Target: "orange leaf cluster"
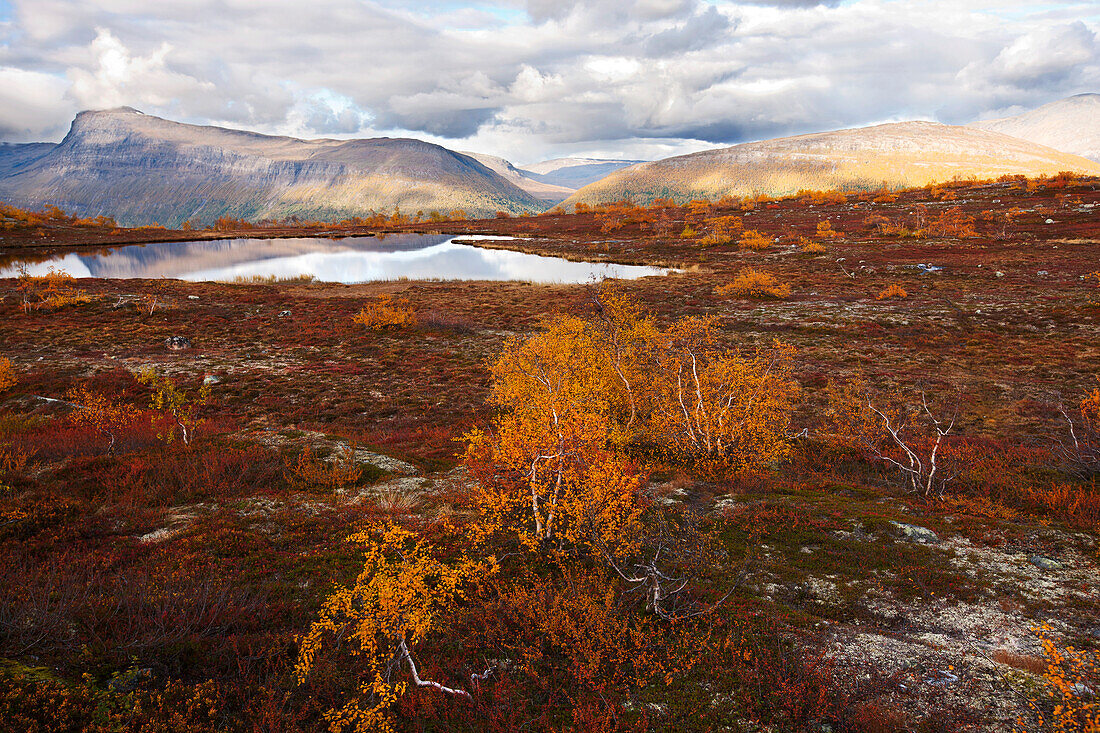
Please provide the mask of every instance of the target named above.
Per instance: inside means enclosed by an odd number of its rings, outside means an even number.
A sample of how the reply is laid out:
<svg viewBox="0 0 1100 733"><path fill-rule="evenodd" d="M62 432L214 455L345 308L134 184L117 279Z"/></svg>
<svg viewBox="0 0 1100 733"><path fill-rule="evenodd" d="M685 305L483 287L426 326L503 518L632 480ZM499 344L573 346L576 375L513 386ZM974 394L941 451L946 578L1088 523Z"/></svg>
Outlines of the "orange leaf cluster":
<svg viewBox="0 0 1100 733"><path fill-rule="evenodd" d="M900 285L896 283L892 283L880 291L876 296L876 300L899 299L903 299L908 297L907 291Z"/></svg>
<svg viewBox="0 0 1100 733"><path fill-rule="evenodd" d="M719 287L715 291L717 295L724 296L732 295L737 297L762 299L766 298L779 299L789 297L792 288L786 283L780 283L774 275L750 268L742 269L732 282Z"/></svg>
<svg viewBox="0 0 1100 733"><path fill-rule="evenodd" d="M361 325L371 330L381 330L386 328L412 325L416 323L416 316L410 308L408 298L395 298L389 295L382 295L372 301L367 303L353 319L354 323Z"/></svg>
<svg viewBox="0 0 1100 733"><path fill-rule="evenodd" d="M21 296L24 312L43 309L49 310L88 302L92 299L83 291L75 289L75 279L70 275L51 267L46 275L34 276L23 270L18 277L17 288Z"/></svg>

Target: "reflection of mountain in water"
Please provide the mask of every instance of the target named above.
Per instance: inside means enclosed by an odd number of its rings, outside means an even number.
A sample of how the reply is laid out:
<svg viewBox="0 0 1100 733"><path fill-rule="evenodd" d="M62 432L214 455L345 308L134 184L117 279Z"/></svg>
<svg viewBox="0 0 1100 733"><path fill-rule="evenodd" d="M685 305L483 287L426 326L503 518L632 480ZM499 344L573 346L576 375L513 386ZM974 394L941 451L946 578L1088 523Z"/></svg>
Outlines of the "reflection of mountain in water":
<svg viewBox="0 0 1100 733"><path fill-rule="evenodd" d="M111 278L177 278L195 281L229 281L238 278L312 276L319 281L348 283L395 279L518 280L541 282L579 282L607 277L632 278L665 273L657 268L567 261L506 250L487 250L455 242L453 237L442 235L392 235L384 238L358 237L338 240L310 238L276 239L244 239L131 245L91 255L71 254L27 266L31 274L44 274L51 266L77 277ZM0 271L0 277L15 276L17 265Z"/></svg>

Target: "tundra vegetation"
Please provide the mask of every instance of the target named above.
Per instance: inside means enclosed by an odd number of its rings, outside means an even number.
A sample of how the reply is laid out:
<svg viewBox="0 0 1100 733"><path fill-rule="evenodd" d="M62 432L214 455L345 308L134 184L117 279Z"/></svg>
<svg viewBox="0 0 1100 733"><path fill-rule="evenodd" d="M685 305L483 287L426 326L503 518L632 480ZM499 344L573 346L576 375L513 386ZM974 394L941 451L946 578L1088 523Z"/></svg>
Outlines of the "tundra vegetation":
<svg viewBox="0 0 1100 733"><path fill-rule="evenodd" d="M470 220L396 213L324 226L338 232L433 231L514 235L511 245L540 254L676 266L671 276L593 286L403 281L344 286L304 281L210 283L79 280L59 272L0 279L0 729L36 731L427 731L460 730L1095 731L1099 729L1100 385L1096 346L1100 333L1100 180L1061 176L949 182L918 190L804 191L790 196L578 205L576 211ZM315 231L312 223L219 221L216 231L129 230L64 214L3 209L3 251L27 259L84 244ZM165 350L170 336L187 336L191 349Z"/></svg>

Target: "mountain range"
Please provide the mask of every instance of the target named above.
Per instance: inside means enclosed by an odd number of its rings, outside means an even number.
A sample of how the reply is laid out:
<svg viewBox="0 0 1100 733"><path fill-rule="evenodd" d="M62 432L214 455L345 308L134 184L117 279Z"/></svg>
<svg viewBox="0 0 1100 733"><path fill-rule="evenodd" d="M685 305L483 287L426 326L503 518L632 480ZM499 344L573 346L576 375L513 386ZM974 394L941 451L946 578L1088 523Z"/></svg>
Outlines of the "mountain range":
<svg viewBox="0 0 1100 733"><path fill-rule="evenodd" d="M661 197L684 201L695 198L717 199L725 195L743 196L758 193L773 195L794 193L803 189L853 189L914 187L958 177L994 177L1005 174L1041 175L1071 170L1100 176L1100 163L1007 135L981 129L928 122L901 122L743 144L629 166L581 189L565 201L565 205L627 199L644 204Z"/></svg>
<svg viewBox="0 0 1100 733"><path fill-rule="evenodd" d="M332 220L400 209L407 213L461 209L471 216L542 211L562 201L566 205L628 199L641 203L668 197L679 201L735 195L792 193L804 189L907 187L959 177L993 177L1003 174L1041 175L1070 170L1100 176L1100 95L1088 94L1061 100L1014 117L956 126L927 122L902 122L753 142L650 162L588 158L560 158L519 167L498 156L458 152L428 142L404 138L306 140L169 121L128 108L81 112L61 143L0 144L0 200L30 209L53 204L83 216L110 215L124 225L159 223L173 227L188 221L204 224L224 215L249 220L298 218Z"/></svg>
<svg viewBox="0 0 1100 733"><path fill-rule="evenodd" d="M79 113L61 144L44 147L6 146L0 150L0 199L23 207L53 204L82 215L110 214L123 224L159 223L173 227L189 220L209 222L223 215L252 220L289 217L338 219L401 208L405 212L463 209L470 215L489 215L499 210L517 213L546 208L542 202L472 158L431 143L411 139L307 140L167 121L126 107L112 110Z"/></svg>
<svg viewBox="0 0 1100 733"><path fill-rule="evenodd" d="M972 127L999 132L1094 160L1100 162L1100 94L1081 94L1047 104L1030 111L1015 116L973 123Z"/></svg>

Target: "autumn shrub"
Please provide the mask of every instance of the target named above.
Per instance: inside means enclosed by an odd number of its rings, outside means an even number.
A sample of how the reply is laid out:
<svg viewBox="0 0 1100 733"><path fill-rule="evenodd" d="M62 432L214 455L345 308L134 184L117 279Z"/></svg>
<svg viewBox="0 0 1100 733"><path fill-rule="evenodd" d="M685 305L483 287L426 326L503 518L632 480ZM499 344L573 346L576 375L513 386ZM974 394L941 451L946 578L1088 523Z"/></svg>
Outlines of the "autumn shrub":
<svg viewBox="0 0 1100 733"><path fill-rule="evenodd" d="M800 191L797 195L801 201L813 205L833 205L842 204L847 202L847 197L844 193L833 190L827 191Z"/></svg>
<svg viewBox="0 0 1100 733"><path fill-rule="evenodd" d="M704 199L693 199L686 204L685 209L685 221L690 224L701 223L702 220L712 214L715 206L709 201Z"/></svg>
<svg viewBox="0 0 1100 733"><path fill-rule="evenodd" d="M138 376L138 382L151 388L150 407L160 419L162 425L157 435L166 443L172 443L176 438L177 430L183 445L191 445L196 430L205 420L199 416L202 408L210 402L211 393L209 384L204 380L195 393L191 394L180 388L171 377L157 374L151 366L142 369Z"/></svg>
<svg viewBox="0 0 1100 733"><path fill-rule="evenodd" d="M89 302L91 298L85 292L76 288L76 281L71 275L51 267L45 275L35 276L22 269L17 279L17 289L20 295L24 312L35 310L52 310L71 305L77 305Z"/></svg>
<svg viewBox="0 0 1100 733"><path fill-rule="evenodd" d="M876 296L876 300L899 299L905 299L908 295L907 291L900 285L896 283L892 283L880 291Z"/></svg>
<svg viewBox="0 0 1100 733"><path fill-rule="evenodd" d="M110 435L100 431L93 424L76 416L75 411L65 416L52 419L38 419L29 424L26 429L10 438L11 445L42 461L65 458L99 456L106 454L110 443ZM120 454L152 446L160 443L148 418L138 411L132 420L122 420L109 428L115 439L113 454Z"/></svg>
<svg viewBox="0 0 1100 733"><path fill-rule="evenodd" d="M26 451L14 447L0 438L0 502L12 495L12 483L27 467L31 457ZM20 507L6 509L0 508L0 523L7 523L4 521L17 521L24 518L24 512Z"/></svg>
<svg viewBox="0 0 1100 733"><path fill-rule="evenodd" d="M113 453L116 445L118 433L135 423L140 418L140 411L133 406L83 385L77 385L70 388L65 395L67 404L73 408L68 417L69 422L77 426L85 426L102 435L107 442L106 453Z"/></svg>
<svg viewBox="0 0 1100 733"><path fill-rule="evenodd" d="M821 242L817 242L805 237L799 237L797 244L802 252L808 254L824 254L827 250L826 246Z"/></svg>
<svg viewBox="0 0 1100 733"><path fill-rule="evenodd" d="M964 466L974 457L971 451L959 449L952 436L957 419L961 395L955 395L954 401L932 398L924 388L914 394L898 391L875 395L860 375L842 384L831 383L827 391L826 428L832 441L837 445L858 450L869 460L883 464L900 475L907 490L930 499L943 497L948 485L961 473L957 466ZM947 411L946 404L953 404L953 411Z"/></svg>
<svg viewBox="0 0 1100 733"><path fill-rule="evenodd" d="M736 297L764 299L764 298L781 299L788 297L792 291L788 283L780 283L774 275L750 268L746 268L740 271L732 282L716 288L715 293L721 296L727 296L731 295Z"/></svg>
<svg viewBox="0 0 1100 733"><path fill-rule="evenodd" d="M421 678L424 660L416 661L417 648L430 636L439 632L456 606L498 570L494 557L475 562L464 555L449 561L441 560L438 549L397 525L383 524L352 536L349 540L363 545L365 554L362 570L351 586L339 586L322 606L319 616L301 642L296 670L299 684L305 684L315 664L316 657L330 639L350 630L350 653L356 660L359 681L358 692L340 708L325 714L332 732L350 730L362 733L394 730L394 705L411 687L432 689L447 695L469 698L472 680L446 684Z"/></svg>
<svg viewBox="0 0 1100 733"><path fill-rule="evenodd" d="M10 359L4 357L0 357L0 394L14 386L19 381L13 364Z"/></svg>
<svg viewBox="0 0 1100 733"><path fill-rule="evenodd" d="M353 317L353 322L372 330L380 330L388 328L395 328L416 324L416 316L410 308L408 298L394 298L389 295L381 295L363 307L357 315Z"/></svg>
<svg viewBox="0 0 1100 733"><path fill-rule="evenodd" d="M604 233L608 233L620 230L628 226L636 226L643 230L651 228L656 219L653 211L636 205L632 202L624 200L598 205L595 209L597 213L596 218L601 224L600 231Z"/></svg>
<svg viewBox="0 0 1100 733"><path fill-rule="evenodd" d="M703 246L719 246L728 244L741 234L743 227L742 218L734 216L704 218L703 223L705 234L699 241Z"/></svg>
<svg viewBox="0 0 1100 733"><path fill-rule="evenodd" d="M518 672L532 680L551 680L563 689L595 690L614 695L627 688L642 686L690 666L690 659L675 660L675 636L652 617L639 616L631 610L629 597L623 597L607 572L579 567L567 567L561 571L560 578L549 582L527 572L494 589L480 631L491 645L503 648L510 658L518 660ZM697 650L705 655L705 647Z"/></svg>
<svg viewBox="0 0 1100 733"><path fill-rule="evenodd" d="M779 343L750 352L730 349L721 342L713 319L684 318L661 330L634 302L613 292L601 294L598 318L558 317L541 334L511 340L493 367L492 403L499 409L491 427L468 432L465 462L477 485L474 495L483 536L503 533L532 548L556 541L586 552L605 544L629 545L636 537L643 505L638 494L646 473L629 457L636 453L654 453L669 461L682 462L708 470L741 470L771 465L786 456L790 445L786 431L798 388L791 378L791 349Z"/></svg>
<svg viewBox="0 0 1100 733"><path fill-rule="evenodd" d="M296 490L307 491L319 491L334 493L355 485L362 478L363 470L358 460L353 446L345 445L333 456L327 459L317 456L312 448L307 446L298 455L294 464L287 460L284 475L289 485Z"/></svg>
<svg viewBox="0 0 1100 733"><path fill-rule="evenodd" d="M204 646L206 654L218 654L218 639L240 630L257 628L257 614L266 599L257 589L239 583L234 570L218 560L193 555L188 563L155 550L147 553L55 552L44 561L30 550L8 553L0 574L6 591L0 599L0 652L6 656L32 654L61 659L67 665L79 665L81 656L115 669L132 666L135 656L145 665L179 675L187 665L197 663L196 653Z"/></svg>
<svg viewBox="0 0 1100 733"><path fill-rule="evenodd" d="M650 416L645 427L647 439L670 456L693 462L705 469L749 470L776 464L789 455L790 441L787 431L799 388L792 378L794 349L780 342L746 353L730 350L720 343L714 322L708 318L688 317L675 323L666 331L664 345L657 356L657 369L653 378L655 394Z"/></svg>
<svg viewBox="0 0 1100 733"><path fill-rule="evenodd" d="M740 249L744 250L761 251L767 249L772 246L773 242L771 238L766 236L755 230L745 230L741 235L738 245Z"/></svg>
<svg viewBox="0 0 1100 733"><path fill-rule="evenodd" d="M819 222L816 227L816 231L815 236L820 239L839 238L844 236L843 232L838 231L833 229L831 221L827 220Z"/></svg>
<svg viewBox="0 0 1100 733"><path fill-rule="evenodd" d="M259 446L235 447L216 443L201 445L191 451L143 453L121 457L110 463L74 463L72 473L80 473L87 477L88 498L110 504L151 507L178 505L211 500L216 501L269 494L280 489L283 465L277 454Z"/></svg>
<svg viewBox="0 0 1100 733"><path fill-rule="evenodd" d="M968 238L978 237L978 233L975 228L976 220L974 216L964 213L960 208L953 208L943 212L929 220L925 229L926 235L933 236Z"/></svg>
<svg viewBox="0 0 1100 733"><path fill-rule="evenodd" d="M1095 307L1100 307L1100 271L1096 271L1085 276L1086 281L1095 281L1096 286L1096 290L1091 293L1088 299L1088 305Z"/></svg>
<svg viewBox="0 0 1100 733"><path fill-rule="evenodd" d="M1059 441L1056 448L1056 455L1061 459L1066 470L1076 475L1084 477L1100 475L1100 386L1085 393L1074 411L1061 405L1059 407L1065 422L1068 435Z"/></svg>
<svg viewBox="0 0 1100 733"><path fill-rule="evenodd" d="M1100 651L1077 648L1060 644L1052 637L1050 626L1043 624L1035 629L1047 661L1047 666L1042 676L1045 686L1046 700L1031 697L1032 709L1038 711L1049 710L1049 718L1041 714L1040 727L1061 733L1095 733L1100 730L1100 702L1095 691L1100 690Z"/></svg>
<svg viewBox="0 0 1100 733"><path fill-rule="evenodd" d="M467 434L466 462L479 484L478 501L490 531L508 528L523 542L531 546L561 536L584 543L592 533L623 532L636 518L635 493L642 478L637 470L604 449L611 436L613 415L620 395L608 354L592 325L579 318L558 318L541 335L511 341L493 367L494 380L492 398L503 410L489 433L476 429Z"/></svg>
<svg viewBox="0 0 1100 733"><path fill-rule="evenodd" d="M1034 508L1049 516L1063 521L1072 526L1088 529L1100 526L1100 487L1094 483L1084 484L1057 482L1051 482L1049 486L1044 485L1029 487L1025 493L1025 497Z"/></svg>

